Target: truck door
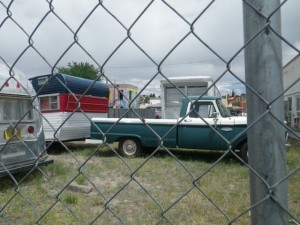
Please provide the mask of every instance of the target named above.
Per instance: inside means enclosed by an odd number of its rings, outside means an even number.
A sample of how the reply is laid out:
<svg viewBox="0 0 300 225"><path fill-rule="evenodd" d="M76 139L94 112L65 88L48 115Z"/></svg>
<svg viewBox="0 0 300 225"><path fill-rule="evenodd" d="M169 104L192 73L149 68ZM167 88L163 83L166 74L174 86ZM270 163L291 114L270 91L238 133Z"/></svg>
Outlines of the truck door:
<svg viewBox="0 0 300 225"><path fill-rule="evenodd" d="M198 101L191 105L191 109L188 116L179 124L178 131L178 147L186 148L205 149L214 149L218 143L213 143L220 141L218 136L212 127L216 127L219 123L218 119L215 118L216 109L212 101Z"/></svg>

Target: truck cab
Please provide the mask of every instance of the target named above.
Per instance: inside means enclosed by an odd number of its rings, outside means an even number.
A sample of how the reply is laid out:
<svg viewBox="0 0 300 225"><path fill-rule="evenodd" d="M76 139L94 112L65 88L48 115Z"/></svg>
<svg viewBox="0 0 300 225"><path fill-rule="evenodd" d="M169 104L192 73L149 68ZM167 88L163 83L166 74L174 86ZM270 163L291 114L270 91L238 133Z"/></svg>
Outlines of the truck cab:
<svg viewBox="0 0 300 225"><path fill-rule="evenodd" d="M184 146L187 148L193 148L221 150L226 150L230 148L234 149L238 148L239 150L247 141L247 136L245 130L247 125L247 121L246 117L232 117L227 108L225 107L220 98L212 96L205 96L200 99L196 97L183 98L182 102L182 106L180 114L181 121L178 130L178 146Z"/></svg>

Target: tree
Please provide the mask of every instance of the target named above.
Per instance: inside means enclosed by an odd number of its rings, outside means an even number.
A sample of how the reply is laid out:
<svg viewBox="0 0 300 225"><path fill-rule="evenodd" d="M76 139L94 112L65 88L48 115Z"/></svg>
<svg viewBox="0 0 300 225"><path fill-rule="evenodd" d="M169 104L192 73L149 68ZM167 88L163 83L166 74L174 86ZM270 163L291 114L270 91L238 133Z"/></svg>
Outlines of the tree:
<svg viewBox="0 0 300 225"><path fill-rule="evenodd" d="M147 95L142 95L140 96L139 97L138 104L141 105L142 104L146 104L150 102L150 97Z"/></svg>
<svg viewBox="0 0 300 225"><path fill-rule="evenodd" d="M71 63L67 63L69 64L65 67L58 67L59 74L60 73L61 73L75 76L93 80L96 79L99 74L100 71L91 64L87 62L83 63L85 62L76 63L78 62L73 62Z"/></svg>
<svg viewBox="0 0 300 225"><path fill-rule="evenodd" d="M145 95L144 98L144 103L150 103L150 97L147 95Z"/></svg>

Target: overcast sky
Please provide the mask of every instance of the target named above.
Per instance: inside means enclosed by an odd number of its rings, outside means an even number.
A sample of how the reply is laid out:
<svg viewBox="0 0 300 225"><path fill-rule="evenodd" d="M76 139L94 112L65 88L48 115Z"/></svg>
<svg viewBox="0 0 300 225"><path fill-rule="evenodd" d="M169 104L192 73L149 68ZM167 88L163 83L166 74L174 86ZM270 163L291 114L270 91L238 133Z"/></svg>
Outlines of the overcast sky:
<svg viewBox="0 0 300 225"><path fill-rule="evenodd" d="M207 0L174 0L166 1L174 10L161 1L140 0L104 0L102 7L97 0L53 0L50 13L49 3L45 0L15 0L11 5L9 0L0 1L0 56L8 63L12 64L16 62L16 66L30 77L51 73L52 66L66 66L68 62L89 62L95 65L104 66L104 73L112 82L133 84L141 88L159 72L156 65L160 65L161 73L167 77L182 76L210 76L216 80L226 69L226 65L219 57L226 61L230 60L243 46L243 12L241 0L219 0L215 1ZM286 40L300 50L300 30L299 26L300 16L300 0L289 0L281 7L282 21L282 33ZM222 94L229 93L233 90L238 94L245 93L244 86L228 73L217 84ZM231 70L244 81L244 62L243 51L231 61ZM283 43L283 63L287 62L298 53L287 45ZM149 85L145 93L159 93L159 81L163 77L159 74ZM197 36L190 34L190 24L209 6L209 7L194 24L194 31ZM10 4L9 13L22 29L15 24L11 19L7 19L7 8ZM76 42L74 45L74 33L76 33ZM31 42L27 36L31 37Z"/></svg>

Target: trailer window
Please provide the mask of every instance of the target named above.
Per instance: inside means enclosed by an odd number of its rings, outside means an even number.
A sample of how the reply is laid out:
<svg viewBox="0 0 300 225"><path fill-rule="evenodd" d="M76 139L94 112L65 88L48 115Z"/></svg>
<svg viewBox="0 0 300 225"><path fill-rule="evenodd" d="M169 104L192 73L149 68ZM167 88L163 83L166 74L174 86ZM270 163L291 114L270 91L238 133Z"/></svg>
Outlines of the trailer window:
<svg viewBox="0 0 300 225"><path fill-rule="evenodd" d="M38 84L39 86L43 85L48 81L48 77L40 77L42 78L38 78Z"/></svg>
<svg viewBox="0 0 300 225"><path fill-rule="evenodd" d="M10 97L4 96L6 97L0 97L0 120L1 122L9 120L12 121L17 121L21 119L26 120L32 120L32 110L31 106L32 106L30 98L18 97Z"/></svg>
<svg viewBox="0 0 300 225"><path fill-rule="evenodd" d="M296 111L300 111L300 96L296 96Z"/></svg>
<svg viewBox="0 0 300 225"><path fill-rule="evenodd" d="M40 107L42 112L45 111L54 110L58 110L59 108L58 97L57 95L55 96L47 96L39 97L40 101Z"/></svg>
<svg viewBox="0 0 300 225"><path fill-rule="evenodd" d="M199 96L199 95L204 93L207 92L207 86L189 86L185 87L187 88L187 96Z"/></svg>
<svg viewBox="0 0 300 225"><path fill-rule="evenodd" d="M165 101L166 107L173 107L180 106L181 104L182 96L183 96L180 91L182 91L184 94L184 87L180 86L179 87L178 86L179 90L177 88L173 87L166 87L166 92Z"/></svg>

